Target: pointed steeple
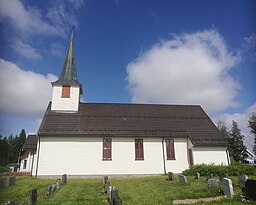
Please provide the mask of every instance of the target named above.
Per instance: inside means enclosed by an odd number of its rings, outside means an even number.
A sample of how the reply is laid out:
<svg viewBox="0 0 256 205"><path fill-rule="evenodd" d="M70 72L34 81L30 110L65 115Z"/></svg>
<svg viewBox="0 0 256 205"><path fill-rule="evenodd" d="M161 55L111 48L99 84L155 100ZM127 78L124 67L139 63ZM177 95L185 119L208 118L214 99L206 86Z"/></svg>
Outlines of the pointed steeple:
<svg viewBox="0 0 256 205"><path fill-rule="evenodd" d="M81 94L82 94L82 84L79 83L77 77L76 67L76 63L74 47L74 28L73 28L71 33L70 40L66 53L64 64L62 68L62 70L58 80L56 82L52 82L53 87L55 85L76 86L79 86Z"/></svg>

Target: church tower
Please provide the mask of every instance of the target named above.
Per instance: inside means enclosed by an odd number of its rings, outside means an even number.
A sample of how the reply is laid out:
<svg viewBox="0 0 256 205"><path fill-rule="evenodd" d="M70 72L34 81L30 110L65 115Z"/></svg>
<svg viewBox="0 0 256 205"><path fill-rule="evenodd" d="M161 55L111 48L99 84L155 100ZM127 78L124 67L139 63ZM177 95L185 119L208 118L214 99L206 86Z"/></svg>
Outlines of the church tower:
<svg viewBox="0 0 256 205"><path fill-rule="evenodd" d="M77 79L76 64L73 37L74 39L73 29L70 37L70 41L67 50L63 67L60 75L58 80L56 82L52 82L53 92L52 97L52 101L51 110L59 112L77 112L79 108L80 94L82 94L82 84L79 83Z"/></svg>

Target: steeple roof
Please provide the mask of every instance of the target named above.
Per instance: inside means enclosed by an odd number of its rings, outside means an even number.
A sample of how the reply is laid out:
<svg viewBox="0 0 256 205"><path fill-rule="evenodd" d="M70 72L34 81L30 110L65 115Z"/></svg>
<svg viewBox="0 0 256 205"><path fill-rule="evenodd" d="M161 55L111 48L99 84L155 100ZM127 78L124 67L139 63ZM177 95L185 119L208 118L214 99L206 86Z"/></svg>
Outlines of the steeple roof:
<svg viewBox="0 0 256 205"><path fill-rule="evenodd" d="M70 40L66 53L64 64L62 68L62 70L58 80L54 82L52 82L52 85L68 85L73 86L71 85L80 86L81 93L82 91L82 84L78 82L76 68L76 62L74 48L74 43L73 38L74 40L73 28L72 30Z"/></svg>

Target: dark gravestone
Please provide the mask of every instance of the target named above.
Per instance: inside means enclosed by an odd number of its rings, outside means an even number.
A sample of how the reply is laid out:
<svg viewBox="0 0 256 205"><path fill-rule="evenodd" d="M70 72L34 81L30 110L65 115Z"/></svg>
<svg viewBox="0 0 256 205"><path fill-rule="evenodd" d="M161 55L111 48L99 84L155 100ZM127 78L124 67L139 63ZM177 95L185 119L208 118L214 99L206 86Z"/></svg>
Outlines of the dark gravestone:
<svg viewBox="0 0 256 205"><path fill-rule="evenodd" d="M200 173L197 172L194 178L196 179L200 179Z"/></svg>
<svg viewBox="0 0 256 205"><path fill-rule="evenodd" d="M244 191L245 189L245 194L249 199L256 200L256 180L254 180L248 179L245 183L245 187Z"/></svg>
<svg viewBox="0 0 256 205"><path fill-rule="evenodd" d="M220 173L219 175L219 179L221 183L222 181L223 178L228 178L228 175L225 173Z"/></svg>
<svg viewBox="0 0 256 205"><path fill-rule="evenodd" d="M172 172L168 172L168 180L173 180L174 178L174 173Z"/></svg>
<svg viewBox="0 0 256 205"><path fill-rule="evenodd" d="M234 196L234 194L232 182L231 180L227 178L223 178L222 181L224 193L225 196L232 197Z"/></svg>
<svg viewBox="0 0 256 205"><path fill-rule="evenodd" d="M245 182L248 180L248 176L244 174L242 174L238 176L238 180L241 185L244 186L245 186Z"/></svg>
<svg viewBox="0 0 256 205"><path fill-rule="evenodd" d="M46 188L46 196L50 197L49 196L51 195L52 185L48 185Z"/></svg>
<svg viewBox="0 0 256 205"><path fill-rule="evenodd" d="M11 176L10 178L9 176L9 186L11 186L15 185L16 181L16 177L15 176Z"/></svg>
<svg viewBox="0 0 256 205"><path fill-rule="evenodd" d="M5 182L6 178L0 178L0 189L5 187Z"/></svg>
<svg viewBox="0 0 256 205"><path fill-rule="evenodd" d="M37 203L37 189L33 189L29 191L28 194L28 205L36 205Z"/></svg>
<svg viewBox="0 0 256 205"><path fill-rule="evenodd" d="M178 174L180 175L178 175L179 178L179 182L182 184L187 184L187 179L185 175Z"/></svg>
<svg viewBox="0 0 256 205"><path fill-rule="evenodd" d="M62 182L65 183L67 182L67 174L63 174L62 177Z"/></svg>
<svg viewBox="0 0 256 205"><path fill-rule="evenodd" d="M111 191L110 204L113 205L122 205L122 201L118 195L118 190L115 188L114 187Z"/></svg>
<svg viewBox="0 0 256 205"><path fill-rule="evenodd" d="M208 182L209 179L213 179L214 177L212 173L208 173L206 176L206 181Z"/></svg>
<svg viewBox="0 0 256 205"><path fill-rule="evenodd" d="M219 189L220 183L218 179L211 178L207 180L209 181L207 182L208 184L208 188L217 189L215 190Z"/></svg>

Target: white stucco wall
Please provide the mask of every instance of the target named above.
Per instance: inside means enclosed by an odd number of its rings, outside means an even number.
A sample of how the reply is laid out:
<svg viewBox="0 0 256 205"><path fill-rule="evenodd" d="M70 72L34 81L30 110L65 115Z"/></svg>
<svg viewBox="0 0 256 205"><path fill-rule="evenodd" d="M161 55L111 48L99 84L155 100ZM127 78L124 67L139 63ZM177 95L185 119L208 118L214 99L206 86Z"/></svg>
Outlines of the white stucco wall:
<svg viewBox="0 0 256 205"><path fill-rule="evenodd" d="M52 110L61 111L68 111L66 112L78 111L79 100L80 96L80 90L79 86L71 86L70 89L70 97L68 98L63 98L61 97L62 93L62 86L60 85L54 85L53 87L52 104L51 108Z"/></svg>
<svg viewBox="0 0 256 205"><path fill-rule="evenodd" d="M226 151L226 147L194 147L193 150L193 154L194 164L202 164L202 163L206 164L210 164L215 163L213 164L219 165L223 164L224 165L228 165L228 159Z"/></svg>
<svg viewBox="0 0 256 205"><path fill-rule="evenodd" d="M162 138L143 138L144 144L144 160L135 160L135 149L134 138L124 137L112 137L112 161L102 161L102 138L100 137L51 137L40 137L40 150L38 168L38 176L49 175L59 175L63 174L74 175L93 175L136 174L160 174L164 173L164 168L162 144ZM166 166L166 171L170 171L178 173L188 167L187 152L187 139L174 139L174 141L176 160L165 160ZM166 153L166 147L164 143L164 149Z"/></svg>
<svg viewBox="0 0 256 205"><path fill-rule="evenodd" d="M32 169L32 165L34 170L35 170L35 163L34 165L36 158L36 152L33 157L33 153L31 152L30 151L27 157L22 159L20 163L20 167L19 171L22 172L29 172L33 171ZM24 164L25 162L23 161L27 160L26 168L24 170ZM33 163L33 159L34 157L34 161Z"/></svg>

